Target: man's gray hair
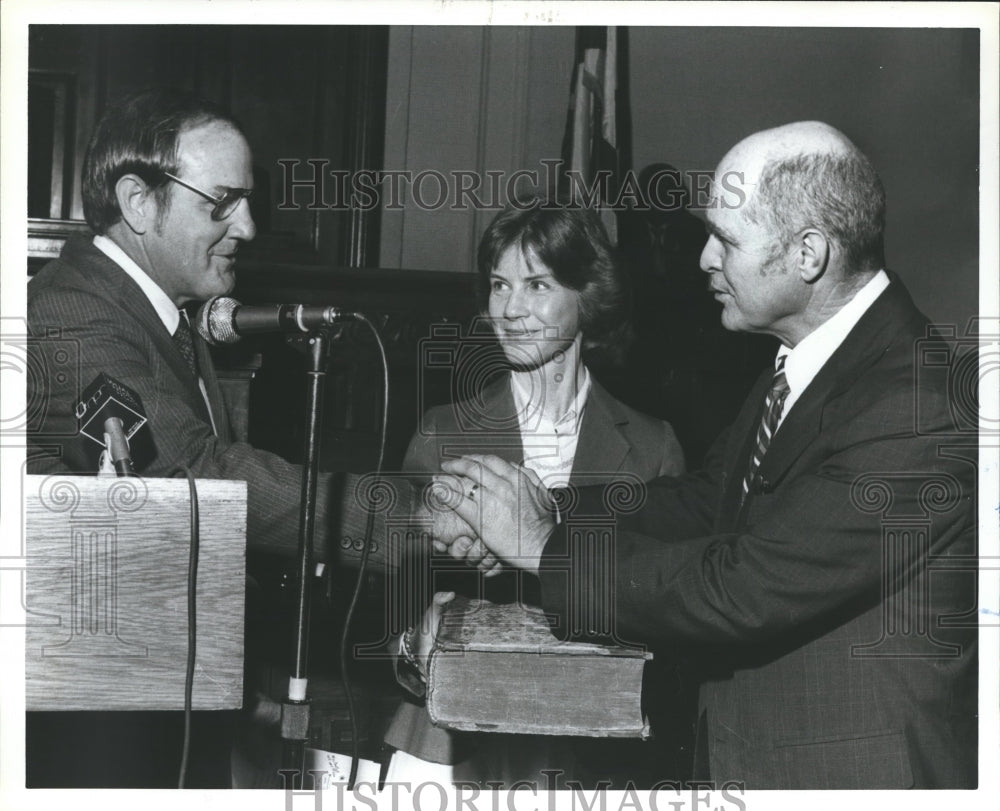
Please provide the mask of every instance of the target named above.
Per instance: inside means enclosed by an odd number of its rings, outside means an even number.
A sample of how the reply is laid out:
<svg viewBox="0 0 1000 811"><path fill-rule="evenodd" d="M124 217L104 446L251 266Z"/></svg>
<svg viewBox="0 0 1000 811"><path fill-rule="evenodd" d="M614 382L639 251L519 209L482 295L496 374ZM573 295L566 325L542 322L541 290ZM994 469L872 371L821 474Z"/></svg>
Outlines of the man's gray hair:
<svg viewBox="0 0 1000 811"><path fill-rule="evenodd" d="M839 245L844 254L847 273L884 268L885 193L880 179L870 161L858 150L851 149L845 152L804 154L767 161L763 169L756 189L743 213L747 220L765 227L787 246L796 234L808 227L815 227Z"/></svg>

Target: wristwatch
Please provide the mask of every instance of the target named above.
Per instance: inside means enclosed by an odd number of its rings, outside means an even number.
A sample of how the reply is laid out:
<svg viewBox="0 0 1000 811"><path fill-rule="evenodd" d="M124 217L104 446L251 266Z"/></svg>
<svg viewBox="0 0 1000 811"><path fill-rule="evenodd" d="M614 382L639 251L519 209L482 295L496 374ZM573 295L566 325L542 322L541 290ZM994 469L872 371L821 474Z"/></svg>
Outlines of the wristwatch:
<svg viewBox="0 0 1000 811"><path fill-rule="evenodd" d="M402 657L405 664L414 670L420 681L426 684L426 676L417 659L413 651L413 644L416 633L416 628L410 625L400 637L399 652Z"/></svg>

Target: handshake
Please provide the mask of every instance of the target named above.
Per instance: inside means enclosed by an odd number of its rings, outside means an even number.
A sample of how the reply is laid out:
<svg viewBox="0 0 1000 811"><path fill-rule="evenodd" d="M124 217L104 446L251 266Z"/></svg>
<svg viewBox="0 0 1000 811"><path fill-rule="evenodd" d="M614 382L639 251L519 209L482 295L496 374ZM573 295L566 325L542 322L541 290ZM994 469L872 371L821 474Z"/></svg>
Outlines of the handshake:
<svg viewBox="0 0 1000 811"><path fill-rule="evenodd" d="M431 525L434 549L480 570L488 577L498 574L507 566L537 574L544 547L556 524L554 504L548 490L533 471L494 456L471 455L443 462L441 474L436 474L424 492L424 499L417 513ZM419 671L421 681L426 682L427 664L445 605L455 596L453 592L437 592L425 614L418 629L411 628L401 639L401 654Z"/></svg>
<svg viewBox="0 0 1000 811"><path fill-rule="evenodd" d="M521 466L512 464L495 456L471 455L443 462L441 474L436 475L426 491L422 509L431 523L434 548L483 571L488 576L498 574L505 565L537 574L544 547L556 524L554 505L548 491L535 473Z"/></svg>

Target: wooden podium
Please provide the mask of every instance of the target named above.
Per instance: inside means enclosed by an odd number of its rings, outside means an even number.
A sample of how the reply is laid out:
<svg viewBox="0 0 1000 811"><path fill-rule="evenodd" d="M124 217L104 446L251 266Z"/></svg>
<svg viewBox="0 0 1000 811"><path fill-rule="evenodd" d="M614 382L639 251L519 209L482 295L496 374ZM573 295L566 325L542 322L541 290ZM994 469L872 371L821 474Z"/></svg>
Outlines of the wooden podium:
<svg viewBox="0 0 1000 811"><path fill-rule="evenodd" d="M25 547L27 560L26 599L26 710L183 710L188 638L187 580L190 543L190 501L188 480L26 475ZM243 684L246 518L246 483L237 481L197 480L197 496L200 515L196 618L197 638L192 707L197 710L236 709L242 705Z"/></svg>

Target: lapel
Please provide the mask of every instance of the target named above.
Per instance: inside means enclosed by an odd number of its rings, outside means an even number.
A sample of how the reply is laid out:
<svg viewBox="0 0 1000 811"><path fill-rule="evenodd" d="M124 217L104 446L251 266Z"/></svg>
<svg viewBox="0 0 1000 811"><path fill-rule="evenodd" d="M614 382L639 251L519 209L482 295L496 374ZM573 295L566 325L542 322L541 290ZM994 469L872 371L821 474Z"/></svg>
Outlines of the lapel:
<svg viewBox="0 0 1000 811"><path fill-rule="evenodd" d="M201 415L208 417L204 401L196 382L191 376L185 361L155 309L141 289L124 270L93 245L89 238L82 238L67 245L67 261L85 265L90 279L104 290L106 297L134 318L148 334L158 353L171 369L183 389L187 393L190 405ZM195 336L197 353L199 337ZM203 355L199 353L198 358L200 363Z"/></svg>
<svg viewBox="0 0 1000 811"><path fill-rule="evenodd" d="M463 426L461 421L439 441L439 457L446 458L469 454L486 453L497 456L513 464L523 464L523 448L519 425L508 374L503 374L487 385L477 397L461 402L458 407L466 410L467 425Z"/></svg>
<svg viewBox="0 0 1000 811"><path fill-rule="evenodd" d="M510 375L504 374L483 392L484 414L490 424L498 426L493 436L497 443L490 451L506 461L516 464L523 464L524 456L518 418L511 388Z"/></svg>
<svg viewBox="0 0 1000 811"><path fill-rule="evenodd" d="M231 441L231 435L228 414L221 388L214 370L214 366L209 347L194 328L192 334L199 370L206 389L218 437L226 441ZM201 396L199 391L199 400L204 400Z"/></svg>
<svg viewBox="0 0 1000 811"><path fill-rule="evenodd" d="M823 410L827 403L850 387L862 373L883 357L893 341L899 337L901 327L923 317L915 307L905 288L895 275L890 274L890 285L876 300L821 369L788 414L775 434L760 467L760 475L765 492L774 488L808 445L815 440L822 428Z"/></svg>
<svg viewBox="0 0 1000 811"><path fill-rule="evenodd" d="M762 417L765 397L774 374L773 369L769 367L762 372L748 395L743 407L732 425L729 433L728 446L725 458L724 489L719 514L720 518L718 531L730 531L741 509L742 483L748 466L751 450L756 438L757 429Z"/></svg>
<svg viewBox="0 0 1000 811"><path fill-rule="evenodd" d="M628 423L628 417L615 408L616 401L591 376L591 388L584 411L571 477L571 484L577 484L574 478L582 472L599 472L615 473L622 469L632 446L619 427ZM504 375L484 389L481 399L483 405L479 411L485 424L499 427L491 432L490 452L510 462L519 464L523 462L523 444L508 375Z"/></svg>
<svg viewBox="0 0 1000 811"><path fill-rule="evenodd" d="M614 408L616 401L597 383L592 374L590 392L584 409L570 481L571 485L586 484L575 480L582 473L616 473L621 471L631 446L619 427L628 423L628 417Z"/></svg>

